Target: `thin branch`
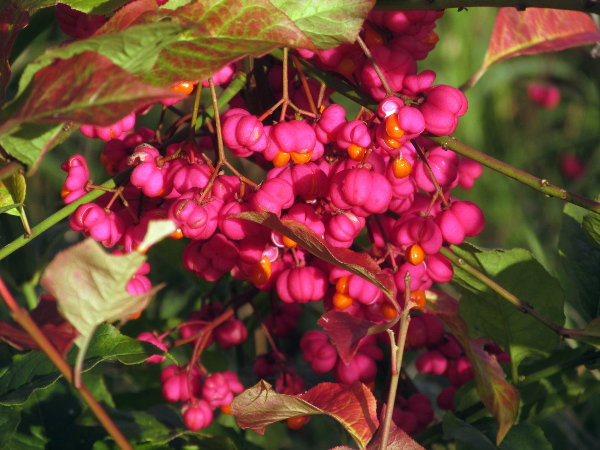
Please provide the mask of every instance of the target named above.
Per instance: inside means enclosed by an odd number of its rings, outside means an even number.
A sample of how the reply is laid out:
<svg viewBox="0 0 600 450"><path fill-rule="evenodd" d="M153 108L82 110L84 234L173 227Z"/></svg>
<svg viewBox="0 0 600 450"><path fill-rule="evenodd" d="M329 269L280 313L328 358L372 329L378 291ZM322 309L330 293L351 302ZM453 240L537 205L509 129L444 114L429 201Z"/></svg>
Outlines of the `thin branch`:
<svg viewBox="0 0 600 450"><path fill-rule="evenodd" d="M487 167L516 180L538 191L547 196L555 197L574 204L593 212L600 213L600 203L594 201L578 194L573 193L552 184L548 180L539 178L478 151L460 142L451 136L440 137L436 136L426 135L428 139L441 145L443 148L452 150L461 155L478 162Z"/></svg>
<svg viewBox="0 0 600 450"><path fill-rule="evenodd" d="M0 295L10 310L15 321L24 328L40 348L48 357L69 383L74 384L73 373L69 364L47 338L30 316L27 311L20 307L16 302L2 279L0 277ZM114 440L120 449L132 449L130 444L117 427L92 394L82 382L79 386L74 386L84 401L105 429Z"/></svg>
<svg viewBox="0 0 600 450"><path fill-rule="evenodd" d="M401 312L400 319L400 324L396 343L393 342L393 331L387 330L391 340L392 362L392 373L382 431L381 449L386 449L389 437L391 426L393 411L401 370L409 323L410 323L410 310L414 305L410 298L410 272L407 271L404 279L405 285L405 297L404 306Z"/></svg>
<svg viewBox="0 0 600 450"><path fill-rule="evenodd" d="M520 311L529 315L556 333L564 339L585 340L580 338L590 337L600 338L600 333L578 330L568 329L560 326L539 312L528 302L517 297L491 279L468 264L461 258L447 249L442 247L440 253L451 261L454 265L483 283L491 289L516 307Z"/></svg>
<svg viewBox="0 0 600 450"><path fill-rule="evenodd" d="M60 221L72 214L80 205L91 202L105 193L103 190L95 190L85 195L79 199L63 208L50 216L31 229L31 235L27 237L21 236L10 243L0 250L0 260L1 260L26 244ZM133 169L133 167L130 167L104 183L101 186L105 188L114 188L121 182L127 178Z"/></svg>

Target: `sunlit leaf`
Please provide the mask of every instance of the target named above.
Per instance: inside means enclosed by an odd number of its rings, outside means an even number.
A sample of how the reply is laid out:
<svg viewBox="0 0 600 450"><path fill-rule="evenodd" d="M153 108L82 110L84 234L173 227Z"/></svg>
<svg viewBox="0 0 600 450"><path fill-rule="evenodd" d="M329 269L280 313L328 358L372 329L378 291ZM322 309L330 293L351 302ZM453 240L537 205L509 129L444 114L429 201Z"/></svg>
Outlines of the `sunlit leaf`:
<svg viewBox="0 0 600 450"><path fill-rule="evenodd" d="M588 14L582 12L541 8L528 8L523 11L519 11L513 7L499 8L488 49L482 66L469 82L472 87L490 66L506 59L522 55L530 55L545 52L558 51L581 45L593 44L600 41L600 32Z"/></svg>
<svg viewBox="0 0 600 450"><path fill-rule="evenodd" d="M138 246L137 250L143 254L152 246L170 235L177 230L177 227L173 221L169 219L163 220L152 220L149 222L146 234L143 240Z"/></svg>
<svg viewBox="0 0 600 450"><path fill-rule="evenodd" d="M267 425L295 416L318 414L327 414L342 424L355 440L361 449L365 448L378 426L378 421L376 413L376 401L369 389L361 383L357 381L350 385L346 385L334 383L321 383L303 394L294 396L276 393L266 381L260 381L257 385L245 391L235 398L231 406L231 413L236 419L240 427L244 429L251 429L261 434L265 431Z"/></svg>
<svg viewBox="0 0 600 450"><path fill-rule="evenodd" d="M440 291L428 291L428 303L431 309L446 325L464 348L467 356L472 363L475 376L475 382L477 393L486 407L496 419L498 423L497 445L501 442L516 421L519 411L519 392L513 385L506 380L506 376L495 357L486 352L483 348L485 341L481 339L475 339L469 338L467 325L459 314L459 301Z"/></svg>
<svg viewBox="0 0 600 450"><path fill-rule="evenodd" d="M76 364L75 372L77 377L87 347L97 327L103 323L126 319L146 308L155 292L163 286L156 287L144 294L137 296L130 295L126 289L126 285L146 258L137 252L117 256L108 254L95 240L89 238L58 254L49 264L41 281L42 286L57 299L59 312L77 329L80 335L74 342L80 347L80 356Z"/></svg>
<svg viewBox="0 0 600 450"><path fill-rule="evenodd" d="M318 1L294 0L272 0L273 4L284 12L312 40L316 47L320 49L331 48L341 44L354 42L365 18L374 5L374 0L340 0Z"/></svg>
<svg viewBox="0 0 600 450"><path fill-rule="evenodd" d="M379 288L395 303L393 292L393 278L388 274L383 273L375 261L367 254L355 252L345 248L333 247L328 244L319 236L303 224L293 220L287 219L281 220L275 213L268 212L248 212L230 216L232 218L239 218L249 220L263 225L282 234L298 243L304 249L323 260L342 268L365 279Z"/></svg>

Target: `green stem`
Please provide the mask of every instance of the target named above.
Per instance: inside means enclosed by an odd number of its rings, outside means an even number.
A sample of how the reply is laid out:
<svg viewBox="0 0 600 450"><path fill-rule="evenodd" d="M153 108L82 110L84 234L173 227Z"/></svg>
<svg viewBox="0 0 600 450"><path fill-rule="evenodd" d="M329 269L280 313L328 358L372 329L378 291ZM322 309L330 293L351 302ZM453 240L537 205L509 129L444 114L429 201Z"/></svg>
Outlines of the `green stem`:
<svg viewBox="0 0 600 450"><path fill-rule="evenodd" d="M495 292L515 306L520 311L528 314L541 323L556 333L564 339L580 340L580 337L600 337L600 333L568 329L560 326L536 310L530 303L520 299L505 289L485 275L469 265L461 258L456 255L446 248L441 248L440 253L451 261L454 265L483 283Z"/></svg>
<svg viewBox="0 0 600 450"><path fill-rule="evenodd" d="M31 229L31 235L27 237L21 236L10 243L0 250L0 260L1 260L43 233L45 231L74 212L80 205L91 202L106 192L97 189L92 191L48 217L37 225ZM132 168L129 168L110 179L100 186L110 188L114 188L130 174Z"/></svg>
<svg viewBox="0 0 600 450"><path fill-rule="evenodd" d="M516 180L538 191L547 196L555 197L574 204L593 212L600 213L600 203L594 201L583 196L568 191L550 183L547 180L536 177L521 170L478 151L460 142L451 136L440 137L427 135L427 138L439 144L444 148L452 150L461 155L469 158L480 163L485 166Z"/></svg>
<svg viewBox="0 0 600 450"><path fill-rule="evenodd" d="M69 383L73 384L73 376L70 365L68 363L42 332L26 311L17 304L1 278L0 279L0 295L10 310L15 321L24 328L40 348L48 357ZM77 391L90 409L95 415L101 424L113 439L120 449L132 449L130 444L85 385L81 384L79 387L75 387Z"/></svg>
<svg viewBox="0 0 600 450"><path fill-rule="evenodd" d="M520 10L531 7L581 11L589 13L600 13L600 2L596 0L503 0L500 2L497 0L378 0L374 9L383 10L439 10L451 8L488 7L515 7Z"/></svg>

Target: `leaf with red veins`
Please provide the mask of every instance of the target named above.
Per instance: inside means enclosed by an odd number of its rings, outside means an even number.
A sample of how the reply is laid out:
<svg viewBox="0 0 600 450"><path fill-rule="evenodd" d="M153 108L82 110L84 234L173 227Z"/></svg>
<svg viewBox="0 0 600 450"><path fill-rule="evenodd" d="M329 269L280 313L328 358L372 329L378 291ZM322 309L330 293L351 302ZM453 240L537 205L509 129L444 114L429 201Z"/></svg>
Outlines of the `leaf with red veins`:
<svg viewBox="0 0 600 450"><path fill-rule="evenodd" d="M397 427L393 421L390 424L390 431L386 448L386 450L426 450L413 439L403 430ZM381 429L375 438L366 449L368 450L380 450L382 436Z"/></svg>
<svg viewBox="0 0 600 450"><path fill-rule="evenodd" d="M344 363L347 365L351 362L355 355L362 339L368 335L376 334L384 331L394 326L398 320L400 316L390 322L383 324L377 324L341 311L330 311L322 316L318 322L335 346L338 354Z"/></svg>
<svg viewBox="0 0 600 450"><path fill-rule="evenodd" d="M539 8L527 8L524 12L512 7L506 7L499 10L493 30L489 46L482 66L470 81L472 86L490 66L506 59L522 55L530 55L545 52L560 51L572 47L590 44L594 44L600 40L600 31L588 14L582 12Z"/></svg>
<svg viewBox="0 0 600 450"><path fill-rule="evenodd" d="M376 401L370 390L360 382L356 381L351 385L347 385L335 383L321 383L303 394L297 395L280 394L274 391L269 383L261 380L258 384L242 393L235 398L231 406L231 413L236 419L239 426L244 429L251 429L259 434L263 434L266 426L285 419L302 415L327 414L339 422L349 432L361 449L364 449L376 430L379 424L376 413Z"/></svg>
<svg viewBox="0 0 600 450"><path fill-rule="evenodd" d="M264 212L249 212L233 215L227 218L237 218L249 220L263 225L295 241L307 251L325 261L335 265L355 274L377 286L392 302L399 311L397 303L394 298L394 282L390 275L382 272L378 264L368 254L355 252L349 249L331 246L322 238L305 225L293 220L287 219L281 220L276 214L266 211Z"/></svg>
<svg viewBox="0 0 600 450"><path fill-rule="evenodd" d="M151 71L139 74L147 81L153 84L167 86L180 82L207 79L223 67L248 55L261 56L281 46L310 49L316 52L316 47L304 32L282 11L276 8L267 0L207 0L189 4L175 10L161 9L142 11L143 7L115 15L115 21L109 21L98 33L109 34L120 31L127 27L139 26L141 31L146 26L166 21L174 26L181 26L183 30L175 41L165 46L159 51L157 59ZM138 18L132 17L139 12Z"/></svg>
<svg viewBox="0 0 600 450"><path fill-rule="evenodd" d="M0 107L6 102L6 91L10 78L11 72L9 59L14 42L18 34L29 22L29 14L14 6L7 2L1 9L0 14L0 103Z"/></svg>
<svg viewBox="0 0 600 450"><path fill-rule="evenodd" d="M31 317L45 335L59 352L65 355L71 346L78 334L74 327L68 322L58 313L56 300L51 296L46 294L42 294L40 301L35 309L30 312ZM11 345L20 350L29 349L33 349L40 350L40 348L30 335L21 328L6 322L0 321L0 338Z"/></svg>
<svg viewBox="0 0 600 450"><path fill-rule="evenodd" d="M506 380L506 375L495 357L484 350L483 346L487 341L481 338L475 339L469 338L467 325L459 315L458 300L440 291L427 291L428 305L430 305L430 312L434 313L443 321L464 348L467 356L473 365L476 390L484 405L496 419L498 423L498 432L495 445L499 445L510 429L516 422L519 410L520 398L518 390Z"/></svg>
<svg viewBox="0 0 600 450"><path fill-rule="evenodd" d="M164 99L183 98L183 94L176 93L168 89L147 85L100 54L92 52L84 52L71 58L59 61L38 71L34 76L28 95L22 99L18 108L2 126L1 131L26 123L34 122L59 123L67 121L100 126L110 126L136 109Z"/></svg>

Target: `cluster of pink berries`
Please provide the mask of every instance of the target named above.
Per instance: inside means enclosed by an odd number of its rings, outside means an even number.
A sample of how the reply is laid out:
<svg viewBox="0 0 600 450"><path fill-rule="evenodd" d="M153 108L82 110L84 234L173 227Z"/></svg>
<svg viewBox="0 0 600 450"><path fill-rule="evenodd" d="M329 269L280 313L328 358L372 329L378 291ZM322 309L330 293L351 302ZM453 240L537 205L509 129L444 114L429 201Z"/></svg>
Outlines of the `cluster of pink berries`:
<svg viewBox="0 0 600 450"><path fill-rule="evenodd" d="M210 425L213 420L213 411L220 407L223 412L228 413L235 394L241 393L244 389L236 374L230 371L214 373L206 376L197 368L193 366L180 367L176 365L169 365L162 370L161 377L163 398L172 403L179 402L183 403L181 409L185 426L193 431L197 431Z"/></svg>
<svg viewBox="0 0 600 450"><path fill-rule="evenodd" d="M454 336L445 330L441 321L433 314L422 313L414 316L410 322L407 337L407 350L417 350L426 349L415 360L416 369L421 373L442 376L450 383L438 394L437 403L441 409L454 411L454 394L457 389L474 378L474 372L472 364L466 355L464 349ZM501 350L496 344L491 343L484 348L490 355L494 355L500 363L510 362L510 356ZM401 423L397 425L404 428Z"/></svg>
<svg viewBox="0 0 600 450"><path fill-rule="evenodd" d="M372 12L363 34L371 59L356 45L339 47L315 56L299 52L329 70L337 70L380 102L378 110L347 121L347 111L338 104L323 105L320 113L301 119L269 121L250 114L240 96L222 117L222 140L234 156L250 160L267 169L264 181L256 186L243 177L216 172L206 153L214 150L210 141L176 143L162 149L149 128L132 131L135 113L107 130L91 130L87 135L107 140L101 161L110 175L133 165L129 180L118 193L104 195L95 203L80 205L70 219L71 227L111 248L116 246L126 253L137 249L151 220L170 219L178 229L171 237L190 240L182 256L185 269L208 281L216 281L228 273L264 291L275 291L284 304L267 316L267 328L275 337L284 337L295 325L300 312L299 304L324 300L325 309L340 311L381 324L395 318L399 314L376 286L341 268L330 265L302 249L295 241L249 221L231 217L242 212L268 212L303 224L332 247L356 247L358 236L366 232L371 248L365 249L395 281L395 295L401 305L407 288L424 304L424 291L435 283L446 283L454 276L450 262L440 254L440 249L480 233L486 221L478 205L452 197L451 190L458 186L468 189L481 174L481 166L433 143L426 135L451 135L467 109L466 96L452 86L434 85L434 71L417 72L417 64L435 45L435 12ZM207 375L192 362L184 368L169 366L162 372L163 392L167 401L182 401L185 425L196 431L210 423L213 409L231 402L230 397L243 389L232 373ZM376 361L384 357L375 337L364 338L350 365L343 362L324 333L310 330L300 341L304 358L318 374L332 371L336 380L344 384L357 380L372 384L377 373ZM243 323L231 315L214 326L226 312L221 304L208 304L178 329L183 341L202 339L203 349L213 341L225 350L244 341L248 333ZM439 338L416 348L429 348L418 360L419 371L446 375L465 383L464 353L455 340L446 339L442 325ZM305 384L281 354L261 355L254 366L257 376L279 376L275 385L280 392L302 393ZM77 154L61 167L68 173L62 195L67 204L93 188L85 160ZM416 420L413 431L420 429L432 420L421 396L413 396L395 412L395 417L405 417L411 410ZM130 292L140 293L150 289L146 266L141 269ZM309 109L310 102L301 100L300 91L291 89L290 100ZM393 95L376 73L374 62L383 73ZM412 322L417 323L430 315L420 314ZM405 273L410 273L410 286L405 286ZM224 69L223 83L233 72ZM280 66L274 66L271 73L282 74Z"/></svg>

